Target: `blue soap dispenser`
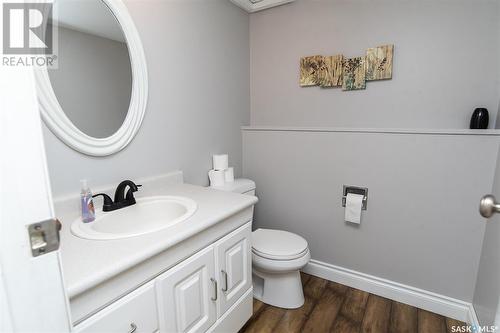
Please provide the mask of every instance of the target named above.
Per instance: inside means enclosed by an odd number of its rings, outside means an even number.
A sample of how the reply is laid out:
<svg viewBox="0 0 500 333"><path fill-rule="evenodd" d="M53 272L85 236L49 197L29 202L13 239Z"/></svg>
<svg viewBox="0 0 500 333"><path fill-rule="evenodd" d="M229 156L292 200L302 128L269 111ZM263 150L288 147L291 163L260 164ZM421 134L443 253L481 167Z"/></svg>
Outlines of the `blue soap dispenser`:
<svg viewBox="0 0 500 333"><path fill-rule="evenodd" d="M81 197L80 195L81 201L81 216L82 222L87 223L93 222L95 219L95 211L93 202L92 193L88 185L87 180L81 180Z"/></svg>

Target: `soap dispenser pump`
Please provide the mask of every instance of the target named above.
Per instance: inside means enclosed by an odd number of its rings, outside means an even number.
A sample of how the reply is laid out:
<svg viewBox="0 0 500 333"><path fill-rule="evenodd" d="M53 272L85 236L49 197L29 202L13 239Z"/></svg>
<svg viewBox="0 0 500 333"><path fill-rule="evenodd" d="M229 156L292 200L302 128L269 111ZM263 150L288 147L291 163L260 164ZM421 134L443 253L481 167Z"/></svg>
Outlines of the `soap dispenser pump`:
<svg viewBox="0 0 500 333"><path fill-rule="evenodd" d="M95 221L95 210L93 202L92 193L88 185L87 180L81 180L81 196L80 194L81 202L81 216L82 222L87 223Z"/></svg>

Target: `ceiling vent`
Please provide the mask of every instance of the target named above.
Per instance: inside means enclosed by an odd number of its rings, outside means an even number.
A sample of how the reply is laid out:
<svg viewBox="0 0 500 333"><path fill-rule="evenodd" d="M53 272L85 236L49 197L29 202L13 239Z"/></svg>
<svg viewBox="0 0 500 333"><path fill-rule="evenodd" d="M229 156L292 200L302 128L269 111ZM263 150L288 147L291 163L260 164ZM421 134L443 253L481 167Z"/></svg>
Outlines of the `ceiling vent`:
<svg viewBox="0 0 500 333"><path fill-rule="evenodd" d="M250 13L256 12L262 10L281 5L295 1L296 0L229 0L232 2L245 10Z"/></svg>

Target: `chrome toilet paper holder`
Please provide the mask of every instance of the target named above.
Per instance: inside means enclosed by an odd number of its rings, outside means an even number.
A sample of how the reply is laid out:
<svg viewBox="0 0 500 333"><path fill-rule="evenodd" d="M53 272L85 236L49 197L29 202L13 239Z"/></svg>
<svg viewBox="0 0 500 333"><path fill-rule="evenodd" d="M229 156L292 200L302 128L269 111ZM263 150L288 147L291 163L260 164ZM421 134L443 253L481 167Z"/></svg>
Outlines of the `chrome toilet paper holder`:
<svg viewBox="0 0 500 333"><path fill-rule="evenodd" d="M362 206L362 210L367 210L368 192L368 188L359 187L355 186L351 186L343 185L342 208L346 206L346 202L347 194L350 193L354 194L363 195Z"/></svg>

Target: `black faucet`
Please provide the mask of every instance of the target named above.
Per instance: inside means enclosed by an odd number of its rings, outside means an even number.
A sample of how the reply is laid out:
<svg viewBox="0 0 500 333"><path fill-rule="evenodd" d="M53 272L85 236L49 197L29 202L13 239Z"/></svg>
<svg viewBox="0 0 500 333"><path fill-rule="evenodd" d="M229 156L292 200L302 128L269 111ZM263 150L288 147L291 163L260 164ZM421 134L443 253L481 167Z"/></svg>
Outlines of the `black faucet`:
<svg viewBox="0 0 500 333"><path fill-rule="evenodd" d="M117 188L115 192L114 201L108 195L104 193L100 193L92 196L95 197L102 196L104 200L103 205L103 211L106 212L112 211L133 205L136 203L133 193L137 191L143 185L137 185L130 180L125 180L120 183ZM129 189L125 196L125 190L128 185Z"/></svg>

